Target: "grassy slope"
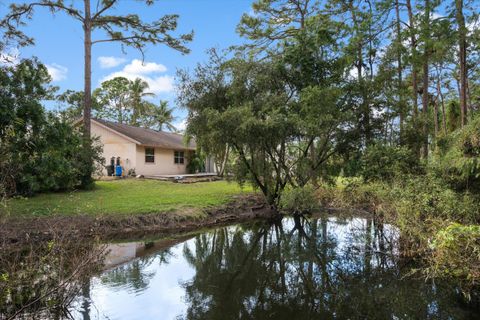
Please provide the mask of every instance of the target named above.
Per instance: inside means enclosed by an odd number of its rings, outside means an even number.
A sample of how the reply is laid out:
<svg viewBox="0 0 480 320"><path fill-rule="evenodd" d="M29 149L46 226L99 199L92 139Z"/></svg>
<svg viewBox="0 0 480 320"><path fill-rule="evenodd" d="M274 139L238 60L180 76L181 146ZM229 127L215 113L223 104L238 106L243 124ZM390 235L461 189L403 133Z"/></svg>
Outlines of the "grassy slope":
<svg viewBox="0 0 480 320"><path fill-rule="evenodd" d="M59 193L41 194L31 198L20 198L9 200L8 209L12 216L22 215L27 216L54 215L90 214L94 215L113 214L138 214L176 211L181 214L184 209L185 214L193 214L199 210L192 210L223 204L229 201L233 195L251 192L251 187L241 189L236 183L229 183L224 181L187 184L180 184L151 180L119 180L115 181L100 181L96 183L96 189L89 191L79 191L67 193Z"/></svg>

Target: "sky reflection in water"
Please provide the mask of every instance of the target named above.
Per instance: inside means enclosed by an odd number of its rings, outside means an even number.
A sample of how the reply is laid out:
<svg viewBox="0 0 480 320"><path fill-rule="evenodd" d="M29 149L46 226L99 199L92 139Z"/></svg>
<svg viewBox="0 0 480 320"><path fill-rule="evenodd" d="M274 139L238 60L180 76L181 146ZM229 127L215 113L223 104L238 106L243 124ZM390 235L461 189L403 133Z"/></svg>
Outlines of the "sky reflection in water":
<svg viewBox="0 0 480 320"><path fill-rule="evenodd" d="M389 225L378 225L371 219L327 216L300 220L284 219L279 225L260 222L215 229L190 238L160 240L153 243L129 243L112 245L108 263L118 265L91 279L74 308L74 314L77 319L323 319L472 319L480 315L462 305L455 289L447 285L408 278L402 280L403 274L398 262L398 233Z"/></svg>

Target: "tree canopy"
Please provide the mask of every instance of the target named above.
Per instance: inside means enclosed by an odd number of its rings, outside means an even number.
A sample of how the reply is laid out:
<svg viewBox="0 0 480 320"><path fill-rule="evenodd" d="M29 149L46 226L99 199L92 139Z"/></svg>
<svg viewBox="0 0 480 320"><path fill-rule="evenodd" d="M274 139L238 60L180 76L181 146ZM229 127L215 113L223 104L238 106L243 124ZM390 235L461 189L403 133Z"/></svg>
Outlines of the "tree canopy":
<svg viewBox="0 0 480 320"><path fill-rule="evenodd" d="M343 102L341 81L345 65L343 59L335 52L335 45L332 41L330 26L320 19L310 19L304 29L284 43L282 54L258 60L241 56L228 60L219 57L215 51L211 51L211 59L207 64L198 66L194 74L180 73L179 100L189 111L187 134L195 135L198 144L208 152L217 152L227 145L233 149L238 157L234 174L240 182L251 181L264 193L271 206L277 207L283 191L287 185L303 187L311 178L322 174L330 158L343 145L344 131L350 113ZM320 28L321 36L317 33Z"/></svg>
<svg viewBox="0 0 480 320"><path fill-rule="evenodd" d="M429 161L442 137L472 121L478 108L476 91L478 68L473 61L478 61L478 4L472 1L408 1L404 3L392 0L374 2L362 0L339 0L324 2L305 0L270 0L254 2L251 12L243 15L236 30L244 39L243 43L226 52L211 49L209 61L198 65L194 72L179 71L179 103L189 111L187 131L207 153L215 154L225 163L232 162L234 174L239 181L252 181L265 195L272 206L276 207L285 187L301 187L316 179L328 180L330 174L358 175L367 172L361 168L381 155L390 156L394 167L417 173L419 160ZM369 174L384 176L373 166ZM398 158L404 159L405 163L397 164ZM223 160L232 151L228 161Z"/></svg>

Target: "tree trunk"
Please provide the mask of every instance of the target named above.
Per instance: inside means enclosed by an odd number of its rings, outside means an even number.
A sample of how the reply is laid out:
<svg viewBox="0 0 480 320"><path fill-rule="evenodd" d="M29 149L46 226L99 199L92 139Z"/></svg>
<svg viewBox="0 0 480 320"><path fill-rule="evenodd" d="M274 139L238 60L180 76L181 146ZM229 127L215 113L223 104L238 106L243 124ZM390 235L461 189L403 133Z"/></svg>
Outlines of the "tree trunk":
<svg viewBox="0 0 480 320"><path fill-rule="evenodd" d="M91 135L91 104L92 100L91 95L91 50L92 46L91 35L92 28L90 6L90 0L84 0L85 10L85 15L83 29L84 27L84 113L83 117L84 125L84 132L85 138L90 139Z"/></svg>
<svg viewBox="0 0 480 320"><path fill-rule="evenodd" d="M428 131L429 131L427 119L428 119L428 114L429 94L428 90L429 84L429 65L430 47L429 43L430 39L430 0L425 0L425 13L423 30L424 32L423 36L424 44L423 67L423 84L422 107L422 112L424 116L423 135L423 148L422 152L425 159L428 157Z"/></svg>
<svg viewBox="0 0 480 320"><path fill-rule="evenodd" d="M227 143L225 151L221 164L220 170L218 173L218 175L222 177L224 176L225 168L226 168L229 156L230 148L228 144Z"/></svg>
<svg viewBox="0 0 480 320"><path fill-rule="evenodd" d="M406 3L408 12L410 28L410 41L412 53L412 95L413 105L414 119L416 119L418 115L418 86L417 77L418 79L417 72L417 43L415 35L415 26L413 13L412 9L411 0L407 0Z"/></svg>
<svg viewBox="0 0 480 320"><path fill-rule="evenodd" d="M403 100L402 69L402 57L401 50L402 42L401 33L401 29L400 22L401 24L400 15L399 0L395 0L396 21L397 43L397 68L398 86L397 90L398 90L399 115L400 127L400 143L403 143L404 124L405 118L405 109Z"/></svg>
<svg viewBox="0 0 480 320"><path fill-rule="evenodd" d="M365 144L366 147L370 144L371 138L370 118L369 105L367 101L368 98L366 92L365 84L363 76L363 39L362 32L360 29L360 24L357 19L356 10L353 5L353 1L350 1L349 5L354 26L358 39L356 40L357 52L356 63L358 82L361 91L362 101L360 107L360 114L361 118L360 123Z"/></svg>
<svg viewBox="0 0 480 320"><path fill-rule="evenodd" d="M470 89L470 85L468 77L468 71L467 69L466 84L466 88L467 100L466 98L467 104L467 110L469 111L470 115L470 119L473 118L474 114L474 111L472 101L472 97Z"/></svg>
<svg viewBox="0 0 480 320"><path fill-rule="evenodd" d="M466 38L466 34L465 19L463 13L463 0L455 0L456 10L456 18L458 26L459 51L460 73L460 100L461 118L461 122L462 128L467 122L467 74L466 55L467 43Z"/></svg>
<svg viewBox="0 0 480 320"><path fill-rule="evenodd" d="M138 124L138 122L137 124L139 116L138 113L138 108L140 108L140 104L136 102L135 102L133 107L134 107L132 114L131 122L130 124L134 126L137 126Z"/></svg>
<svg viewBox="0 0 480 320"><path fill-rule="evenodd" d="M123 124L123 109L122 107L123 103L122 99L118 102L117 107L118 116L117 119L118 123Z"/></svg>
<svg viewBox="0 0 480 320"><path fill-rule="evenodd" d="M437 139L439 130L438 117L438 108L439 96L437 96L436 100L435 98L434 109L434 132L435 140Z"/></svg>
<svg viewBox="0 0 480 320"><path fill-rule="evenodd" d="M437 80L437 94L440 99L442 110L442 130L444 135L446 135L447 132L446 127L446 119L444 99L443 94L441 90L441 87L440 80L441 82L440 75L438 75Z"/></svg>
<svg viewBox="0 0 480 320"><path fill-rule="evenodd" d="M372 5L371 1L366 1L369 6L369 15L370 19L368 19L368 39L369 43L368 54L368 61L370 69L370 72L368 84L368 88L364 86L363 93L364 91L365 108L366 122L367 128L366 132L367 138L367 147L373 139L373 133L371 121L371 115L370 111L371 105L371 84L373 83L374 75L374 65L375 53L373 41L374 38L372 30L372 21L371 21L374 17Z"/></svg>

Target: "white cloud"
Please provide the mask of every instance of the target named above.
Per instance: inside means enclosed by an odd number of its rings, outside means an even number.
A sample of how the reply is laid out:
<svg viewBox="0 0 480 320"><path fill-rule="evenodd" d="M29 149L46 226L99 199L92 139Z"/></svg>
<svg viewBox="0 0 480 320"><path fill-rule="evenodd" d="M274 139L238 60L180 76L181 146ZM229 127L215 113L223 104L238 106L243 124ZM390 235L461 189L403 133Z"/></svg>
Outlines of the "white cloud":
<svg viewBox="0 0 480 320"><path fill-rule="evenodd" d="M3 51L5 52L0 52L0 65L15 65L19 63L20 59L19 60L20 53L18 49L14 48L14 49L7 51L9 52Z"/></svg>
<svg viewBox="0 0 480 320"><path fill-rule="evenodd" d="M173 124L178 131L183 132L185 131L187 123L186 119L184 119L180 121Z"/></svg>
<svg viewBox="0 0 480 320"><path fill-rule="evenodd" d="M478 21L479 20L474 19L476 20L472 21L466 23L466 27L470 34L479 28L480 24Z"/></svg>
<svg viewBox="0 0 480 320"><path fill-rule="evenodd" d="M108 75L102 79L101 79L100 83L111 79L117 77L124 77L130 80L135 80L137 77L145 81L149 84L149 91L155 93L155 94L173 91L174 87L174 78L168 75L150 77L139 74L135 74L129 73L123 71L119 71Z"/></svg>
<svg viewBox="0 0 480 320"><path fill-rule="evenodd" d="M442 14L437 12L433 12L431 15L432 20L435 20L440 19L445 17L446 16Z"/></svg>
<svg viewBox="0 0 480 320"><path fill-rule="evenodd" d="M137 74L147 74L167 71L167 69L164 65L155 63L156 62L142 62L142 61L138 59L134 59L132 62L124 67L123 71L128 73Z"/></svg>
<svg viewBox="0 0 480 320"><path fill-rule="evenodd" d="M143 76L144 80L148 82L150 87L150 90L155 93L166 92L170 92L174 90L174 78L170 76L166 75L164 76L159 76L154 78L144 77Z"/></svg>
<svg viewBox="0 0 480 320"><path fill-rule="evenodd" d="M68 68L55 63L54 63L50 65L48 64L44 65L46 66L51 77L52 77L52 81L61 81L66 79L67 77Z"/></svg>
<svg viewBox="0 0 480 320"><path fill-rule="evenodd" d="M124 66L123 70L114 72L104 77L100 81L100 83L116 77L124 77L130 80L133 80L139 78L145 81L149 84L149 91L156 94L170 92L174 90L174 77L167 75L157 75L168 70L164 65L153 62L147 62L142 64L142 60L134 59L132 62Z"/></svg>
<svg viewBox="0 0 480 320"><path fill-rule="evenodd" d="M356 67L352 67L348 72L348 77L350 80L354 80L358 78L358 69Z"/></svg>
<svg viewBox="0 0 480 320"><path fill-rule="evenodd" d="M122 64L126 62L127 60L124 58L109 56L101 56L97 59L102 69L112 68Z"/></svg>

